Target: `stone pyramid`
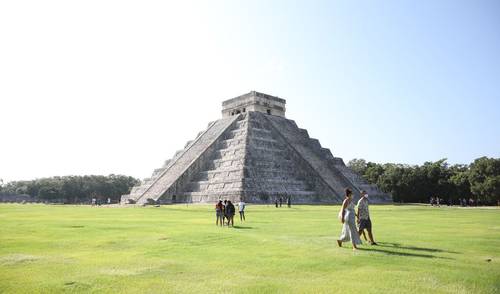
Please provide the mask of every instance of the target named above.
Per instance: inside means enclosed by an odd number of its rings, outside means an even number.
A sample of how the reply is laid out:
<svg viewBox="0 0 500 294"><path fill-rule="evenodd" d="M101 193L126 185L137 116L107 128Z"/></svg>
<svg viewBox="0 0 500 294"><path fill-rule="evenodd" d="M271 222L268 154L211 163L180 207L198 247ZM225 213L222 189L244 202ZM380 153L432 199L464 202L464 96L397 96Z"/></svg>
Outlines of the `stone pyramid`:
<svg viewBox="0 0 500 294"><path fill-rule="evenodd" d="M207 129L199 133L196 138L188 143L160 168L155 170L150 178L146 179L138 186L132 188L130 194L121 196L121 204L169 203L197 203L214 202L221 198L236 201L241 198L250 203L268 203L278 197L291 197L293 203L340 203L343 199L344 188L351 187L357 199L361 190L365 190L370 196L371 202L392 202L391 196L379 190L375 185L371 185L345 165L341 158L333 156L329 149L322 148L318 140L309 137L307 130L299 128L294 121L285 118L285 100L280 98L253 91L247 94L223 102L222 119L209 123Z"/></svg>

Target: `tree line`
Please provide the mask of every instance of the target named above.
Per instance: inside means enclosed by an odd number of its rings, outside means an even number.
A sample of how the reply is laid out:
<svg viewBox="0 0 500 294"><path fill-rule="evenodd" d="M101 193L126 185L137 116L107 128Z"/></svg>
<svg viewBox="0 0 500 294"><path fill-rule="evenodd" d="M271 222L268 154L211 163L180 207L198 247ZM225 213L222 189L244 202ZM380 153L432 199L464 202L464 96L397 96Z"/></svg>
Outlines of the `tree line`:
<svg viewBox="0 0 500 294"><path fill-rule="evenodd" d="M476 159L471 164L459 164L451 165L447 163L447 159L443 159L433 162L426 162L421 165L395 164L391 163L381 164L367 161L363 159L354 159L348 162L348 166L359 174L367 181L372 184L376 184L382 191L391 193L395 202L428 202L431 197L439 197L447 201L451 200L456 203L463 198L472 198L486 204L497 204L500 200L500 158L481 157Z"/></svg>
<svg viewBox="0 0 500 294"><path fill-rule="evenodd" d="M391 193L395 202L413 203L418 202L428 202L430 197L440 197L446 201L451 200L456 204L460 198L472 198L486 204L497 204L500 199L500 158L481 157L475 160L470 164L460 164L450 165L445 158L434 162L426 162L421 165L396 164L390 163L381 164L367 161L363 159L354 159L348 162L348 166L372 184L376 184L382 191ZM93 197L104 202L108 197L114 202L118 202L122 194L128 194L131 188L139 183L138 179L128 176L112 174L108 176L95 175L77 176L69 176L42 178L29 181L15 181L4 184L0 179L0 193L14 195L26 194L39 201L74 203L89 203Z"/></svg>
<svg viewBox="0 0 500 294"><path fill-rule="evenodd" d="M89 203L93 197L103 202L109 198L114 202L118 202L122 194L128 194L133 186L139 183L139 180L129 176L111 174L107 176L98 175L70 176L43 178L27 181L15 181L4 184L0 180L0 193L14 195L18 195L22 194L29 195L35 200L42 201L72 203Z"/></svg>

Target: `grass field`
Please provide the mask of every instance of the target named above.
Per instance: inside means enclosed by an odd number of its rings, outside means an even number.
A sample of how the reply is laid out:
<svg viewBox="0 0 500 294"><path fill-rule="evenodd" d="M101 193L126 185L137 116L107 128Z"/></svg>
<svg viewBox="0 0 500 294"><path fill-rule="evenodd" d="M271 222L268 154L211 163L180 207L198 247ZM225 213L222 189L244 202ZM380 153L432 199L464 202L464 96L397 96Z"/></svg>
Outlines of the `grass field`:
<svg viewBox="0 0 500 294"><path fill-rule="evenodd" d="M418 293L500 293L500 208L434 208L423 206L372 206L371 210L377 246L362 245L360 250L353 252L348 244L339 249L335 242L341 228L337 218L338 206L299 206L277 209L272 206L247 206L247 222L242 224L237 219L234 228L216 228L212 206L180 205L157 207L106 207L4 204L0 206L0 293L56 293L60 292L151 293Z"/></svg>

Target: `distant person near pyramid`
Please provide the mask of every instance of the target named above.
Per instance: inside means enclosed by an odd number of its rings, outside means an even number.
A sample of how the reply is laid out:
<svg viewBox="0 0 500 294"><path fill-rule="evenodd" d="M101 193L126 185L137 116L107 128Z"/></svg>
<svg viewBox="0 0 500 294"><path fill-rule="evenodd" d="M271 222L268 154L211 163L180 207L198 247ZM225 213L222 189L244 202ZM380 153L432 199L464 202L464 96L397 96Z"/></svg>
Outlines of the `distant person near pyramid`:
<svg viewBox="0 0 500 294"><path fill-rule="evenodd" d="M309 137L307 130L299 128L295 122L285 117L285 99L253 91L222 103L222 118L209 124L206 130L199 133L193 141L188 142L183 150L176 152L173 158L165 162L164 166L154 171L151 177L132 189L130 194L121 196L121 204L174 203L215 203L220 199L227 199L233 202L266 203L279 197L287 197L295 203L342 203L344 188L352 189L355 199L359 199L359 193L363 190L370 194L370 202L392 202L391 196L379 190L375 185L371 185L345 165L341 158L333 156L329 149L322 148L318 140Z"/></svg>

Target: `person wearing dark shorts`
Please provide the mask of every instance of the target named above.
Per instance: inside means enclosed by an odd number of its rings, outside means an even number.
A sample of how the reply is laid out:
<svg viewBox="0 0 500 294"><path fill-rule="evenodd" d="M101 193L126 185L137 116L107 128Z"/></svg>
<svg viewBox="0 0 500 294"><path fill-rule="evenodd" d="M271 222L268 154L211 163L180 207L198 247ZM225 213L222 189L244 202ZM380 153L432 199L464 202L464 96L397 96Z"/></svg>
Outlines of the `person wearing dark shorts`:
<svg viewBox="0 0 500 294"><path fill-rule="evenodd" d="M374 240L372 232L372 225L369 213L368 202L368 195L365 191L361 191L361 198L358 202L357 205L358 209L357 214L359 226L358 231L359 231L359 235L362 235L364 230L368 231L368 236L372 245L377 245L377 244Z"/></svg>
<svg viewBox="0 0 500 294"><path fill-rule="evenodd" d="M371 221L370 219L360 219L359 222L359 231L361 232L366 229L366 230L371 231L372 226Z"/></svg>

